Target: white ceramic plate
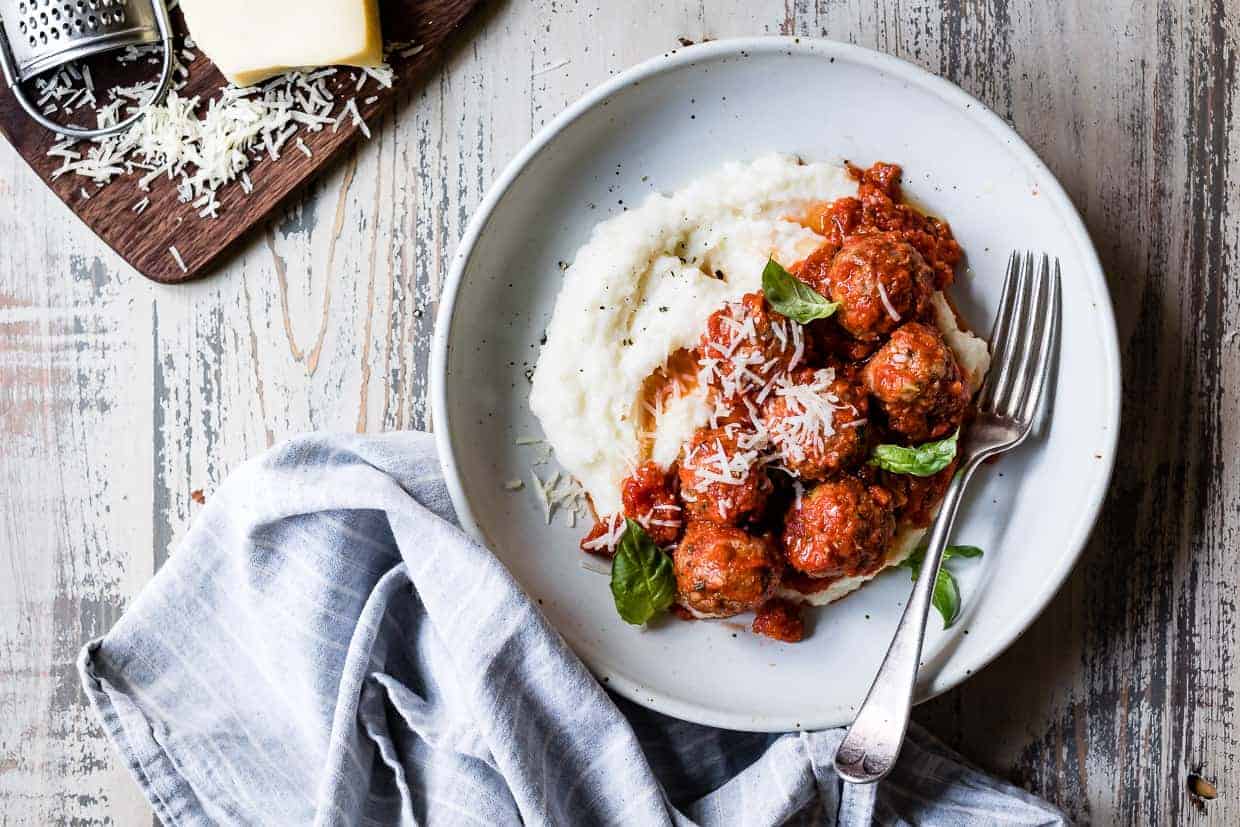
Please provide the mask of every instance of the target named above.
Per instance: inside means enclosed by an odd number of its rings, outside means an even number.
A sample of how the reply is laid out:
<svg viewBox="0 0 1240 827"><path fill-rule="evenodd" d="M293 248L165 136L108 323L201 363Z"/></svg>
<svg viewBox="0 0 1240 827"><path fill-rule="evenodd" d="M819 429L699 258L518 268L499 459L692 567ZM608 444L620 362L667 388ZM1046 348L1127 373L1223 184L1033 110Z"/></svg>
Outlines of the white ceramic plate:
<svg viewBox="0 0 1240 827"><path fill-rule="evenodd" d="M802 644L787 645L749 634L740 622L664 622L643 632L623 623L614 611L606 578L583 568L577 543L585 527L547 526L532 490L505 491L504 480L527 479L537 452L514 441L541 432L527 405L528 378L561 281L559 262L570 262L596 222L656 191L672 191L723 163L781 150L816 160L890 161L904 165L906 193L929 211L948 218L967 255L968 268L953 291L966 316L985 331L997 305L1005 260L1012 248L1045 250L1062 260L1064 301L1062 355L1050 424L1012 455L978 473L963 507L954 538L986 549L986 557L954 566L964 597L964 615L949 632L931 621L918 695L922 700L952 687L996 656L1034 620L1069 573L1094 523L1111 472L1119 414L1119 365L1113 316L1100 264L1079 216L1053 176L1016 134L984 106L949 83L900 60L841 43L787 38L761 38L710 43L663 55L623 73L581 99L539 133L498 178L466 232L442 295L433 353L433 412L440 454L461 523L487 541L584 661L613 689L642 704L684 719L738 729L772 731L845 725L861 702L887 646L911 586L907 571L889 571L841 603L809 611L811 633Z"/></svg>

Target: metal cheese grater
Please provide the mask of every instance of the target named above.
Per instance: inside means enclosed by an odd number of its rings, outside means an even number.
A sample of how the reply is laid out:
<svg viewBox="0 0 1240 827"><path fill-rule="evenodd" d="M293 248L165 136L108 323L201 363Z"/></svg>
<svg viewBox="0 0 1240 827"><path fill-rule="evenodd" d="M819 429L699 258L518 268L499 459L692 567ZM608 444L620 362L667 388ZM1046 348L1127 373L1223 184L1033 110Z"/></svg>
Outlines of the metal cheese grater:
<svg viewBox="0 0 1240 827"><path fill-rule="evenodd" d="M163 42L163 59L160 79L148 104L160 103L167 93L172 81L172 28L163 0L0 0L0 68L17 101L29 115L42 125L59 133L81 138L96 137L123 130L143 115L143 109L112 127L89 129L58 124L45 117L23 91L20 85L38 74L105 51Z"/></svg>

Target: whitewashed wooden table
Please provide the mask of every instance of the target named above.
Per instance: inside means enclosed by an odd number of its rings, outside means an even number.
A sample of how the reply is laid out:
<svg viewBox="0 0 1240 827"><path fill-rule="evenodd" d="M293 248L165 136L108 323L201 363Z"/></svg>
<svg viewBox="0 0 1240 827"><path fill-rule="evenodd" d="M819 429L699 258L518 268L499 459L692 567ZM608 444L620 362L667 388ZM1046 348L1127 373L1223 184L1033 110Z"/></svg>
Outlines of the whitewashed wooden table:
<svg viewBox="0 0 1240 827"><path fill-rule="evenodd" d="M151 813L92 718L73 665L81 643L104 632L153 573L229 469L283 437L312 429L379 430L427 427L427 355L438 289L458 238L492 178L538 127L608 75L688 40L772 32L832 37L890 52L950 78L1010 120L1053 169L1083 212L1108 271L1124 352L1124 422L1114 488L1085 559L1041 620L1009 651L965 686L919 709L916 718L980 764L1050 799L1078 820L1100 823L1240 823L1240 747L1236 722L1240 496L1240 11L1234 0L1131 2L1015 0L716 0L682 4L655 0L494 0L458 38L449 60L360 148L263 229L223 273L184 287L149 284L96 241L0 141L0 824L145 824ZM1185 776L1197 769L1217 782L1220 796L1202 809L1186 793Z"/></svg>

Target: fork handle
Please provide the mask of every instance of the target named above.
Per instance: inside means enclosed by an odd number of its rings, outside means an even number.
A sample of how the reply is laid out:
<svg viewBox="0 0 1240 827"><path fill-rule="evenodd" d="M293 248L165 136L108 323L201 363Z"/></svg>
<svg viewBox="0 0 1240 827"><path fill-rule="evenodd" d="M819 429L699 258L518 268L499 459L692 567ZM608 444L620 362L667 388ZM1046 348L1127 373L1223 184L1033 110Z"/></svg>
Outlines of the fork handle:
<svg viewBox="0 0 1240 827"><path fill-rule="evenodd" d="M838 749L835 758L835 770L844 780L854 783L872 783L886 776L894 767L907 729L933 587L965 488L979 462L975 457L962 466L949 485L934 523L921 571L889 648L863 704Z"/></svg>

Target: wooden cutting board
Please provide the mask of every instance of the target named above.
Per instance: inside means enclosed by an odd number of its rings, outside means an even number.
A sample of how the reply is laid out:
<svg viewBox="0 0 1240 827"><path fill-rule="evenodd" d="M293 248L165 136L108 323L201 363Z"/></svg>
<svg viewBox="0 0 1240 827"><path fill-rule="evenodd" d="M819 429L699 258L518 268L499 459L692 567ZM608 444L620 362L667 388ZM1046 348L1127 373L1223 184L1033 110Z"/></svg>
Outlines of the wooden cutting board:
<svg viewBox="0 0 1240 827"><path fill-rule="evenodd" d="M218 189L219 217L203 218L192 204L180 203L174 182L162 176L145 192L139 188L136 174L121 175L100 189L82 177L67 173L53 181L52 173L63 160L45 155L57 137L31 120L17 103L8 87L0 88L0 131L41 179L100 238L143 275L158 282L175 283L203 276L219 263L229 248L310 178L328 165L362 133L349 116L344 118L336 132L329 126L316 133L303 129L297 132L312 153L309 157L289 142L277 161L264 156L247 169L254 190L247 195L235 181ZM355 93L356 70L343 70L327 80L340 105L353 96L364 120L371 126L393 105L399 91L411 89L430 73L448 38L480 0L379 0L385 42L410 42L424 48L404 58L394 53L387 59L397 78L390 90L370 80L361 93ZM184 97L201 96L204 106L226 82L211 62L195 48L187 85L177 93ZM91 63L97 89L107 86L109 81L133 82L134 77L155 78L159 68L145 63L123 67L110 55L95 58ZM180 12L173 11L178 50L185 27ZM87 124L85 107L70 116L70 123ZM132 207L146 196L150 206L138 214ZM29 82L24 88L34 98L34 87ZM174 246L185 267L169 251Z"/></svg>

